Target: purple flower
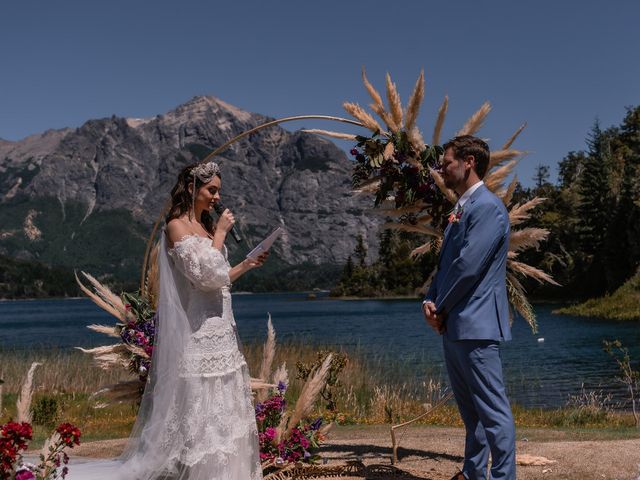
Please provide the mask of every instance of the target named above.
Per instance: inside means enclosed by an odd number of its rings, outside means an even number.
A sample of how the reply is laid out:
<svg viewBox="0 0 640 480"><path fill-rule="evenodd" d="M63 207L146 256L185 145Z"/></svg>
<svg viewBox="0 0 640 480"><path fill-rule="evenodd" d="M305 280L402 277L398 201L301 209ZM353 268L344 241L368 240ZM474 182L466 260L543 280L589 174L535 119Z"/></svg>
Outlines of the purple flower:
<svg viewBox="0 0 640 480"><path fill-rule="evenodd" d="M280 381L279 382L277 388L277 389L281 396L285 392L287 388L287 386L284 382Z"/></svg>
<svg viewBox="0 0 640 480"><path fill-rule="evenodd" d="M354 155L358 155L359 151L355 148L352 148L350 151L351 155L356 156Z"/></svg>
<svg viewBox="0 0 640 480"><path fill-rule="evenodd" d="M314 430L314 431L319 429L323 422L323 418L319 416L318 420L317 418L313 424L311 424L311 429Z"/></svg>

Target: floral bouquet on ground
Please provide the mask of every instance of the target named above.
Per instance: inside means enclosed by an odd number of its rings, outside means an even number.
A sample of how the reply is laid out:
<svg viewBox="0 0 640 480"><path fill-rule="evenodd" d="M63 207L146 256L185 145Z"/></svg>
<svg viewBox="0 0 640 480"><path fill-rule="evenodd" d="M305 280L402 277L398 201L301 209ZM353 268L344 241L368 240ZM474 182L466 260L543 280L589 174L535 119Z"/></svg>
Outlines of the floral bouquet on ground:
<svg viewBox="0 0 640 480"><path fill-rule="evenodd" d="M324 419L320 417L311 423L307 420L300 421L297 426L293 427L288 438L278 441L278 427L282 421L286 408L285 392L287 387L281 382L272 396L262 403L257 403L255 408L257 425L259 434L260 460L279 467L294 462L302 461L312 463L320 459L319 455L314 455L312 450L317 449L324 436L320 431Z"/></svg>
<svg viewBox="0 0 640 480"><path fill-rule="evenodd" d="M26 451L33 436L33 429L30 423L31 419L30 408L31 404L33 375L38 363L33 363L30 369L17 402L17 413L18 421L10 421L0 426L0 480L49 480L64 479L69 471L67 466L69 458L64 449L80 445L81 430L70 423L63 423L58 426L52 435L45 443L40 455L40 463L36 465L24 462L22 455Z"/></svg>

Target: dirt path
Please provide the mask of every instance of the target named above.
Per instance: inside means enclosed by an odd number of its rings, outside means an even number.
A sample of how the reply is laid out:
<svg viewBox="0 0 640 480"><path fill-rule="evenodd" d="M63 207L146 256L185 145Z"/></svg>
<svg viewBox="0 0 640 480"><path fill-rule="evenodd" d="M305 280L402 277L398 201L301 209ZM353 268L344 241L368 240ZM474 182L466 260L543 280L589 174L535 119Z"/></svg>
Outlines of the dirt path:
<svg viewBox="0 0 640 480"><path fill-rule="evenodd" d="M621 480L640 480L640 438L617 440L567 440L565 432L545 430L538 434L531 432L530 439L518 434L517 455L527 454L538 457L545 457L556 462L545 466L518 466L518 480L542 479ZM455 428L415 427L407 430L399 436L400 446L398 453L401 461L397 466L421 479L438 480L447 480L456 472L462 461L464 438L464 430ZM353 426L338 428L331 432L320 453L329 464L342 463L348 460L360 460L367 464L378 464L389 465L391 457L391 444L388 427L380 426ZM101 458L115 457L122 451L124 440L108 440L97 442L89 442L73 450L74 455Z"/></svg>

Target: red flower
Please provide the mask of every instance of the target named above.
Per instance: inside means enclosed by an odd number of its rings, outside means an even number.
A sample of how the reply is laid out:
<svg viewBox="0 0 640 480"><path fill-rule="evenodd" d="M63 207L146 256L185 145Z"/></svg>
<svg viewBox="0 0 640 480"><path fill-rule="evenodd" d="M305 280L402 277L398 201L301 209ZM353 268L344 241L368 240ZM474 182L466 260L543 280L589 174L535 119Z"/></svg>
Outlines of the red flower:
<svg viewBox="0 0 640 480"><path fill-rule="evenodd" d="M62 440L65 445L71 448L75 445L80 445L81 432L78 428L73 425L69 423L62 423L57 427L56 431L60 436Z"/></svg>

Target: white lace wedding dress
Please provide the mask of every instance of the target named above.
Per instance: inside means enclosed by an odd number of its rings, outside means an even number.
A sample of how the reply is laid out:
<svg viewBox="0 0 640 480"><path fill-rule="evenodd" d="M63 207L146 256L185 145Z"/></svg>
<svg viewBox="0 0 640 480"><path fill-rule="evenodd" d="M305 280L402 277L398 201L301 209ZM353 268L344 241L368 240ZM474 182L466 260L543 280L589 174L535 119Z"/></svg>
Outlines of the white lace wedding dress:
<svg viewBox="0 0 640 480"><path fill-rule="evenodd" d="M257 431L246 362L241 352L231 303L229 267L226 254L213 247L211 239L194 235L185 237L168 250L163 234L159 251L160 286L156 340L150 377L129 443L122 457L116 461L70 465L70 479L118 478L136 480L256 480L262 478L258 448Z"/></svg>

